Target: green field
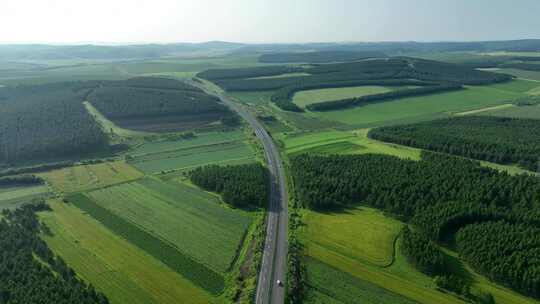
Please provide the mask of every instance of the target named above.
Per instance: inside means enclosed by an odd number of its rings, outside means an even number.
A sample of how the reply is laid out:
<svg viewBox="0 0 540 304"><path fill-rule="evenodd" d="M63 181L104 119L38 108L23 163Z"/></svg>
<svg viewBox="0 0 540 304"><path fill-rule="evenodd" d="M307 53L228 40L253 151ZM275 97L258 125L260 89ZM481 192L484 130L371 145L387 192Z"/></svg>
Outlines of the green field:
<svg viewBox="0 0 540 304"><path fill-rule="evenodd" d="M122 237L148 254L158 260L196 285L212 294L217 295L222 292L225 285L223 276L179 251L174 245L141 228L135 224L115 214L109 210L99 205L94 201L83 194L76 194L69 197L68 201L73 204L98 221L103 225L116 234Z"/></svg>
<svg viewBox="0 0 540 304"><path fill-rule="evenodd" d="M232 264L241 245L245 234L252 221L252 217L243 211L233 210L220 205L218 198L196 188L173 182L169 183L150 178L146 178L140 181L93 191L87 194L93 201L122 218L172 244L184 254L206 265L216 271L222 273L227 272Z"/></svg>
<svg viewBox="0 0 540 304"><path fill-rule="evenodd" d="M381 86L357 86L355 87L334 88L310 90L301 91L296 93L293 98L293 102L299 106L299 107L304 108L308 105L325 101L337 100L376 94L388 92L393 89Z"/></svg>
<svg viewBox="0 0 540 304"><path fill-rule="evenodd" d="M452 113L461 112L505 104L517 98L525 95L525 92L532 89L536 83L528 81L520 80L505 84L501 84L486 86L469 87L464 90L433 95L405 98L393 101L366 105L337 111L321 112L312 112L306 115L322 119L335 121L343 123L353 127L370 127L403 123L409 123L446 117Z"/></svg>
<svg viewBox="0 0 540 304"><path fill-rule="evenodd" d="M194 138L174 140L171 141L167 140L161 141L147 142L130 151L129 154L133 156L141 156L147 154L159 153L163 152L181 150L183 149L209 145L218 144L234 141L239 141L243 140L245 136L243 132L239 130L235 131L225 132L216 132L197 134Z"/></svg>
<svg viewBox="0 0 540 304"><path fill-rule="evenodd" d="M248 145L242 142L233 142L235 141L218 144L200 146L172 151L166 151L158 153L147 154L135 157L128 162L144 173L158 173L163 171L176 170L187 170L196 167L209 164L236 164L249 163L254 161L255 157L254 153Z"/></svg>
<svg viewBox="0 0 540 304"><path fill-rule="evenodd" d="M367 137L368 128L351 132L349 131L333 131L294 133L276 136L276 137L282 144L286 152L291 156L301 153L344 154L352 154L375 153L391 155L403 158L407 158L416 160L420 160L420 150L418 149L392 144L386 143L371 139Z"/></svg>
<svg viewBox="0 0 540 304"><path fill-rule="evenodd" d="M308 285L307 300L304 302L311 304L353 303L370 304L414 304L415 302L395 293L346 273L313 258L306 258Z"/></svg>
<svg viewBox="0 0 540 304"><path fill-rule="evenodd" d="M0 187L0 209L10 209L18 207L22 204L31 202L34 199L47 196L49 190L47 186L43 185L38 185L36 186L16 186Z"/></svg>
<svg viewBox="0 0 540 304"><path fill-rule="evenodd" d="M180 302L189 303L209 303L213 300L209 294L159 261L108 229L76 207L56 201L48 201L54 212L40 212L40 217L43 221L52 231L52 235L42 235L47 243L55 253L61 256L76 271L79 276L95 286L97 290L104 292L113 304L133 303L140 304L176 303Z"/></svg>
<svg viewBox="0 0 540 304"><path fill-rule="evenodd" d="M254 152L248 144L244 142L246 136L241 129L227 132L213 132L197 134L194 138L187 139L152 141L146 142L132 150L126 155L128 162L138 169L147 174L158 173L163 171L178 170L187 170L199 166L210 164L240 164L253 162L255 158Z"/></svg>
<svg viewBox="0 0 540 304"><path fill-rule="evenodd" d="M88 190L125 182L137 179L143 176L143 174L129 165L121 161L96 164L94 165L84 165L69 167L38 174L43 178L50 183L55 190L68 193Z"/></svg>

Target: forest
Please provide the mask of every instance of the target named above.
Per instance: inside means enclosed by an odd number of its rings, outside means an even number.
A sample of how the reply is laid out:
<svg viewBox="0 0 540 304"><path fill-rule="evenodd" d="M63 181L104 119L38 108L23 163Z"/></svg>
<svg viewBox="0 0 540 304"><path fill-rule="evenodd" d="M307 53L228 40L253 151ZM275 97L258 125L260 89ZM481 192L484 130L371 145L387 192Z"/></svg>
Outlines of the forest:
<svg viewBox="0 0 540 304"><path fill-rule="evenodd" d="M192 170L189 174L191 181L196 185L206 190L219 193L225 202L239 208L263 208L267 205L269 194L269 173L267 168L258 163L256 164L251 164L232 166L227 166L209 165Z"/></svg>
<svg viewBox="0 0 540 304"><path fill-rule="evenodd" d="M540 298L540 244L537 237L525 238L526 233L535 234L540 224L540 178L528 175L514 176L483 167L476 161L424 151L421 161L405 160L390 156L381 155L325 156L302 154L291 159L291 170L297 197L306 207L319 210L330 210L346 208L362 204L377 208L408 220L415 228L415 232L425 236L413 236L406 241L405 251L414 264L428 273L437 274L441 266L441 258L430 248L429 241L446 244L455 238L459 252L473 268L496 281L533 297ZM446 273L438 281L442 284L460 284L459 280ZM507 233L478 233L482 230L497 232L497 225L505 225ZM513 274L507 276L510 267ZM500 224L491 225L492 221Z"/></svg>
<svg viewBox="0 0 540 304"><path fill-rule="evenodd" d="M482 116L463 116L414 124L397 126L391 126L374 129L369 132L368 136L374 139L436 151L482 160L504 164L517 164L526 169L533 171L537 171L540 152L540 124L537 120Z"/></svg>
<svg viewBox="0 0 540 304"><path fill-rule="evenodd" d="M237 125L239 121L234 113L220 103L218 99L206 94L199 89L176 80L152 77L140 77L121 81L101 81L69 82L41 85L9 87L0 88L0 155L0 162L14 164L22 160L39 159L60 159L64 157L79 156L109 148L105 132L88 111L82 102L88 100L103 114L111 119L124 118L140 118L165 117L173 115L187 116L189 121L211 122L220 120L226 125Z"/></svg>
<svg viewBox="0 0 540 304"><path fill-rule="evenodd" d="M272 97L272 101L283 110L292 111L303 111L291 102L294 93L302 90L365 85L409 85L438 87L404 91L411 95L450 89L456 89L462 85L480 85L508 81L513 77L509 75L476 70L466 66L429 60L407 57L393 57L389 58L373 59L341 63L317 64L301 67L272 66L236 69L209 70L198 74L197 76L211 81L228 91L254 91L277 90ZM308 75L258 79L253 77L282 75L294 72L302 72ZM350 101L333 103L334 107L356 105Z"/></svg>
<svg viewBox="0 0 540 304"><path fill-rule="evenodd" d="M75 155L98 150L107 145L107 140L100 127L88 113L81 103L89 90L87 84L75 82L33 86L24 86L0 88L0 122L0 162L14 163L21 160Z"/></svg>
<svg viewBox="0 0 540 304"><path fill-rule="evenodd" d="M6 209L2 211L2 218L0 222L0 246L2 250L0 257L0 303L40 303L69 304L73 303L96 304L105 304L109 303L106 296L96 291L93 286L86 283L80 278L75 273L64 261L61 257L55 255L40 237L40 233L50 233L47 227L40 223L35 213L50 210L44 202L25 205L13 211Z"/></svg>

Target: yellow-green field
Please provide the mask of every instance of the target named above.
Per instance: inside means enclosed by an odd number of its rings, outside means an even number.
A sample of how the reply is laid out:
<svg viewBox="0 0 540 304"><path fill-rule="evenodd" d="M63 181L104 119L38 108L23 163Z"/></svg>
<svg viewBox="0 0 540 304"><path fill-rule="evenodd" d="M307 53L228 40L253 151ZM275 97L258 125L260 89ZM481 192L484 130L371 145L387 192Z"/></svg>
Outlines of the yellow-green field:
<svg viewBox="0 0 540 304"><path fill-rule="evenodd" d="M11 208L15 208L22 204L31 202L33 199L45 196L49 193L49 187L42 185L38 185L36 186L18 186L0 187L0 209Z"/></svg>
<svg viewBox="0 0 540 304"><path fill-rule="evenodd" d="M310 104L319 103L325 101L337 100L375 94L388 92L392 90L392 89L381 86L358 86L354 87L332 88L324 89L306 90L295 93L292 101L300 107L303 108Z"/></svg>
<svg viewBox="0 0 540 304"><path fill-rule="evenodd" d="M362 296L369 298L374 295L369 292L381 293L381 298L398 295L417 302L426 304L441 303L465 303L463 300L451 294L438 291L431 278L414 269L400 252L398 235L403 225L400 221L384 216L381 212L370 208L362 207L334 213L322 213L307 211L304 215L306 225L302 232L306 248L308 273L313 275L307 279L313 281L308 285L317 287L312 291L320 297L337 296L345 289L352 289L347 284L357 280L356 284L364 285ZM540 303L538 301L521 295L497 284L476 273L464 263L460 261L471 276L473 293L478 291L489 292L494 296L496 303L513 304L521 303L528 304ZM309 297L309 303L333 303L332 298L326 302L317 302ZM318 272L322 268L326 274L320 278ZM394 303L381 300L367 303ZM383 290L376 291L370 284L378 286ZM395 303L407 302L402 299L394 299ZM333 280L342 280L339 284L332 283ZM457 258L455 253L449 253Z"/></svg>
<svg viewBox="0 0 540 304"><path fill-rule="evenodd" d="M55 253L59 255L84 279L91 283L100 291L104 292L113 304L134 303L146 304L155 303L209 303L213 301L210 295L141 250L108 230L95 220L74 206L56 201L48 201L54 211L40 213L40 217L51 230L53 235L43 235L47 243Z"/></svg>
<svg viewBox="0 0 540 304"><path fill-rule="evenodd" d="M52 185L53 188L57 191L68 193L93 189L129 181L137 179L143 176L143 174L131 166L121 161L117 161L90 165L84 165L69 167L39 174L43 178Z"/></svg>
<svg viewBox="0 0 540 304"><path fill-rule="evenodd" d="M352 258L372 265L385 267L391 265L393 261L394 251L394 242L398 235L402 227L402 223L396 220L384 216L381 212L374 209L363 207L344 211L339 213L328 213L308 212L306 216L308 224L306 231L309 236L309 244L306 251L310 256L312 251L314 256L318 252L326 250L331 251L336 254Z"/></svg>
<svg viewBox="0 0 540 304"><path fill-rule="evenodd" d="M308 152L314 152L324 154L356 154L375 153L391 155L403 158L408 158L416 160L420 160L420 150L413 148L383 142L367 138L368 128L355 131L335 131L313 132L280 135L276 137L283 145L287 154L291 155ZM345 150L341 149L344 143L350 143Z"/></svg>
<svg viewBox="0 0 540 304"><path fill-rule="evenodd" d="M359 279L383 288L388 291L420 303L430 304L439 303L465 303L451 295L437 291L431 279L409 266L397 249L395 253L395 261L390 265L387 261L391 260L394 241L397 236L402 225L399 221L388 218L376 211L365 208L357 210L319 216L309 212L305 217L306 225L303 235L305 242L307 256L315 259ZM318 225L320 230L310 228Z"/></svg>

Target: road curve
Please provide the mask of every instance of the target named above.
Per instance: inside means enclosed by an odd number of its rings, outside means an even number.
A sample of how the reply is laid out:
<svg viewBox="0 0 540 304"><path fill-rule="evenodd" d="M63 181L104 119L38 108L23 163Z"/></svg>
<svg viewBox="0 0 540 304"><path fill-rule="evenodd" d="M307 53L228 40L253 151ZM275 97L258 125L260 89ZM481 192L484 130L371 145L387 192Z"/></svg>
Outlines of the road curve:
<svg viewBox="0 0 540 304"><path fill-rule="evenodd" d="M203 89L206 93L219 97L223 103L236 112L245 120L247 121L263 145L265 157L269 168L271 179L270 199L268 208L266 236L262 262L258 280L256 299L256 304L283 304L285 297L285 288L277 285L277 279L286 283L286 270L288 245L287 240L288 216L288 198L284 171L279 153L271 137L258 120L250 113L240 105L230 100L222 91L217 89L214 90L194 81L189 83Z"/></svg>

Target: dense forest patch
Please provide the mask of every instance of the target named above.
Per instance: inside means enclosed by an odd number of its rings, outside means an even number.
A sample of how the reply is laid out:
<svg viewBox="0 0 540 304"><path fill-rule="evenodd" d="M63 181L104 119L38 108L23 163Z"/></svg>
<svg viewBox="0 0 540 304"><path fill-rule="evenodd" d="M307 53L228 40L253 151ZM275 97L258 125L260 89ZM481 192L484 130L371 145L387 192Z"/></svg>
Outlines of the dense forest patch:
<svg viewBox="0 0 540 304"><path fill-rule="evenodd" d="M540 121L530 119L516 119L499 117L477 116L466 116L407 125L385 127L371 130L368 136L374 139L431 150L463 156L470 158L484 160L503 164L516 163L522 167L532 171L537 171L540 152Z"/></svg>
<svg viewBox="0 0 540 304"><path fill-rule="evenodd" d="M411 219L417 228L405 244L405 252L419 268L431 274L438 274L445 262L429 242L443 242L457 233L458 250L471 266L495 281L510 286L527 295L539 297L540 246L535 235L540 223L537 219L540 212L540 178L527 175L513 176L480 166L480 162L423 151L421 161L403 160L394 157L379 155L333 156L301 155L291 158L291 170L295 185L296 195L307 207L317 209L331 209L355 206L362 203ZM467 283L449 273L445 273L438 280L439 285L468 296ZM476 228L476 223L499 221L505 225L507 233L496 233L496 228L483 226ZM511 276L504 275L509 267L513 267ZM524 229L527 224L530 230Z"/></svg>
<svg viewBox="0 0 540 304"><path fill-rule="evenodd" d="M269 195L269 174L268 169L257 163L235 166L223 166L211 165L198 168L190 172L190 178L193 183L207 190L216 192L222 195L224 201L234 206L241 207L266 207Z"/></svg>
<svg viewBox="0 0 540 304"><path fill-rule="evenodd" d="M78 277L72 269L66 264L62 258L54 254L40 237L40 233L50 233L47 226L41 225L35 213L39 211L46 211L50 208L43 202L38 204L26 205L13 211L3 210L0 225L0 246L2 250L2 257L0 261L0 302L5 303L93 303L105 304L109 302L106 296L96 291L93 286L88 284Z"/></svg>
<svg viewBox="0 0 540 304"><path fill-rule="evenodd" d="M123 128L157 132L165 132L191 129L204 126L217 121L225 125L238 125L239 119L226 106L220 103L219 99L203 92L199 89L190 85L171 79L146 77L148 78L136 78L124 81L116 81L106 82L96 88L88 95L87 99L102 114Z"/></svg>
<svg viewBox="0 0 540 304"><path fill-rule="evenodd" d="M214 82L228 91L255 91L278 90L272 97L272 101L281 108L288 111L303 111L291 101L293 94L299 91L315 89L367 85L394 86L415 85L415 86L458 87L462 85L476 85L496 83L510 80L512 76L476 70L465 66L428 60L405 57L389 58L367 59L358 61L342 63L321 64L294 67L276 66L259 67L244 69L209 70L198 74L197 76ZM308 76L303 76L257 79L252 77L277 75L302 72L309 74ZM409 91L407 96L426 93L422 89ZM351 104L336 103L341 106L351 106Z"/></svg>
<svg viewBox="0 0 540 304"><path fill-rule="evenodd" d="M106 137L99 126L87 112L81 102L90 89L83 83L62 83L49 85L9 87L0 88L0 145L0 161L9 163L36 158L43 158L78 155L101 149L107 144Z"/></svg>

